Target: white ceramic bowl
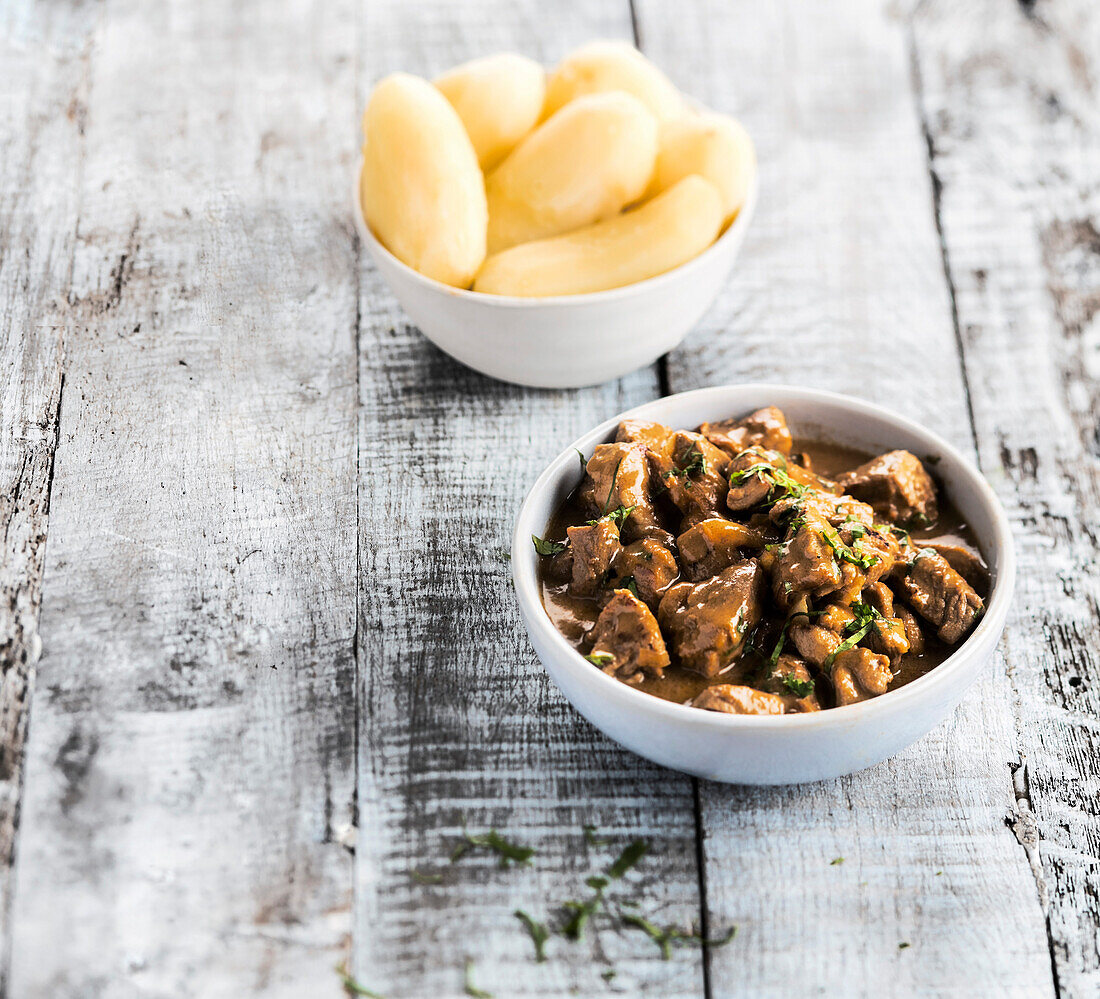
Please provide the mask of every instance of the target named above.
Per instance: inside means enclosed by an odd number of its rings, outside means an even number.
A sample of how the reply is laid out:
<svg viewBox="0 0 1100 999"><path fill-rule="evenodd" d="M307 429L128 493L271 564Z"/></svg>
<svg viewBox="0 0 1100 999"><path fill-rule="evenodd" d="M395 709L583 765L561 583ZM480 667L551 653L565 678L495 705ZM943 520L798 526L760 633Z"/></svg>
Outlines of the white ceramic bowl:
<svg viewBox="0 0 1100 999"><path fill-rule="evenodd" d="M398 260L376 239L363 220L357 172L353 193L353 212L361 241L405 312L434 345L475 370L498 379L534 387L565 388L596 384L621 376L650 363L679 344L711 304L736 259L755 208L758 188L755 184L737 218L709 249L681 266L651 279L608 291L571 296L532 298L492 295L458 289L425 277Z"/></svg>
<svg viewBox="0 0 1100 999"><path fill-rule="evenodd" d="M945 440L906 419L867 402L835 394L775 385L752 384L701 389L653 401L605 422L564 450L537 480L518 514L513 539L512 566L519 607L534 647L556 684L582 715L611 738L640 755L671 768L718 781L754 784L796 783L836 777L871 766L920 738L947 716L990 658L1002 633L1014 583L1015 563L1010 528L999 502L981 475ZM588 456L596 444L611 440L618 422L626 416L648 418L676 428L692 428L704 421L739 417L770 403L784 410L797 436L846 444L875 453L905 447L920 456L939 455L934 473L973 531L992 572L991 593L981 622L953 655L926 675L880 698L816 713L779 716L738 716L715 713L661 700L611 678L587 662L554 627L541 604L531 534L543 535L552 512L579 482L576 447Z"/></svg>

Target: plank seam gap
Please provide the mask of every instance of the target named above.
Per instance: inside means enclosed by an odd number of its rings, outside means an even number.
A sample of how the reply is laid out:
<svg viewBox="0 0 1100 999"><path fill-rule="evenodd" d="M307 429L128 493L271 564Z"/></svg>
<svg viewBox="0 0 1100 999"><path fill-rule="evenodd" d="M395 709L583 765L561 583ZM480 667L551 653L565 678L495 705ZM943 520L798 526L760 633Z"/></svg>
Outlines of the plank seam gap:
<svg viewBox="0 0 1100 999"><path fill-rule="evenodd" d="M703 843L703 825L699 777L692 777L693 814L695 826L696 865L698 882L700 918L699 925L699 933L701 940L701 950L704 999L711 999L712 995L710 964L711 956L709 943L710 937L707 899L706 870Z"/></svg>
<svg viewBox="0 0 1100 999"><path fill-rule="evenodd" d="M977 466L981 471L981 459L964 342L960 324L955 284L942 216L942 181L936 169L934 139L924 100L924 85L920 67L916 37L915 23L923 2L912 12L907 25L907 30L913 98L917 116L925 142L932 193L933 217L940 246L942 265L949 296L950 309L972 441ZM1033 877L1039 903L1043 914L1054 994L1057 998L1063 995L1058 969L1046 887L1042 877L1042 870L1034 861L1029 848L1005 820L1014 838L1023 850ZM1030 794L1025 782L1018 788L1016 774L1012 774L1013 794L1017 814L1022 804L1028 816L1032 815ZM1024 766L1019 747L1019 718L1014 711L1015 733L1017 737L1017 751Z"/></svg>
<svg viewBox="0 0 1100 999"><path fill-rule="evenodd" d="M920 70L914 26L911 19L907 29L912 91L915 110L926 147L927 163L931 185L933 218L939 243L942 267L949 298L950 312L967 412L971 439L976 461L980 470L980 455L964 342L961 332L955 286L942 220L942 182L936 170L935 161L934 140L925 109L923 97L923 81Z"/></svg>

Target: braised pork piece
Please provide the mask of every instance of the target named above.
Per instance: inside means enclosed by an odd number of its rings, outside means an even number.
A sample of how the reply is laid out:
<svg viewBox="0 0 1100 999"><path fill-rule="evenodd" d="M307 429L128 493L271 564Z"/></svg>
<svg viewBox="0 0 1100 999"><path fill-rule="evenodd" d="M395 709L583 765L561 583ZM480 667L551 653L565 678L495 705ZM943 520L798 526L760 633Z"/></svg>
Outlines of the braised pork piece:
<svg viewBox="0 0 1100 999"><path fill-rule="evenodd" d="M633 419L621 422L613 442L598 445L584 463L582 482L550 522L545 538L536 538L544 606L556 626L597 669L651 694L711 711L735 714L794 714L845 705L885 694L937 666L972 629L983 612L989 574L972 537L917 455L900 449L872 457L847 448L793 439L782 411L768 406L742 419L706 424L691 432Z"/></svg>

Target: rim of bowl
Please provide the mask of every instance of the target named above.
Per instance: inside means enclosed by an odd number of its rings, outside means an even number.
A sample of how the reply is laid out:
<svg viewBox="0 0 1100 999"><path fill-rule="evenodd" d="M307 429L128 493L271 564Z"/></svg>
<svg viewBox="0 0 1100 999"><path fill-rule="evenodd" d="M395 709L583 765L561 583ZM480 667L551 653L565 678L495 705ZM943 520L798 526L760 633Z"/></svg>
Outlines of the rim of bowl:
<svg viewBox="0 0 1100 999"><path fill-rule="evenodd" d="M744 727L771 728L848 726L870 716L903 709L905 704L947 681L971 661L982 636L1003 625L1012 598L1016 570L1014 545L1008 518L991 486L969 460L943 438L914 421L877 404L840 393L772 383L750 382L733 385L714 386L674 394L636 406L598 425L559 454L538 477L521 506L513 532L512 575L518 601L531 613L524 615L540 633L566 653L561 662L567 669L591 671L587 675L613 696L623 697L640 711L717 730ZM554 626L541 602L537 572L520 558L527 532L521 531L534 500L555 484L570 463L575 463L578 445L599 443L623 419L645 415L673 399L719 397L746 390L808 401L846 405L855 413L876 417L925 439L932 452L950 456L977 492L990 523L997 557L997 573L982 619L958 649L927 673L896 690L868 700L817 712L782 715L735 715L713 712L666 700L633 688L591 666Z"/></svg>
<svg viewBox="0 0 1100 999"><path fill-rule="evenodd" d="M352 193L353 213L359 237L376 253L414 282L434 292L491 305L517 309L610 302L627 297L642 290L659 288L660 284L671 281L688 269L701 265L704 260L719 253L725 245L747 229L754 214L759 192L759 177L755 175L743 205L734 219L710 246L694 257L667 271L641 281L603 291L541 297L508 296L477 292L448 285L423 275L394 256L374 235L364 218L360 198L360 178L364 161L361 156L355 172Z"/></svg>

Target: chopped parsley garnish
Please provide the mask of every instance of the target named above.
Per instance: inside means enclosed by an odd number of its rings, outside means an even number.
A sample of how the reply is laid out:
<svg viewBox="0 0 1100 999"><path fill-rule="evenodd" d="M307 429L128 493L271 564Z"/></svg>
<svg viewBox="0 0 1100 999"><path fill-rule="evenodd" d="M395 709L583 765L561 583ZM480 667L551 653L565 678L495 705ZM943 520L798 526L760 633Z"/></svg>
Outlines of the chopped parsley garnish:
<svg viewBox="0 0 1100 999"><path fill-rule="evenodd" d="M911 544L911 534L906 530L896 525L885 523L875 525L875 529L881 532L888 531L893 534L907 545Z"/></svg>
<svg viewBox="0 0 1100 999"><path fill-rule="evenodd" d="M485 849L497 854L499 858L499 866L506 869L510 863L527 864L535 852L533 848L514 843L506 839L496 829L490 829L487 833L476 835L470 834L463 824L463 840L456 845L450 857L451 863L455 863L470 850Z"/></svg>
<svg viewBox="0 0 1100 999"><path fill-rule="evenodd" d="M929 547L925 547L918 550L909 561L908 564L911 568L919 558L935 556L939 554L935 549Z"/></svg>
<svg viewBox="0 0 1100 999"><path fill-rule="evenodd" d="M636 507L636 504L631 506L621 505L606 515L620 528Z"/></svg>
<svg viewBox="0 0 1100 999"><path fill-rule="evenodd" d="M782 496L798 498L806 494L809 487L797 482L783 470L766 462L758 462L745 469L730 473L729 482L731 487L740 486L754 475L770 486L765 501L770 503L778 499L777 491L781 491Z"/></svg>
<svg viewBox="0 0 1100 999"><path fill-rule="evenodd" d="M651 922L644 917L633 913L623 913L621 916L623 924L642 930L660 947L662 960L670 960L672 943L678 931L675 926L668 926L662 929Z"/></svg>
<svg viewBox="0 0 1100 999"><path fill-rule="evenodd" d="M810 612L797 612L788 616L781 629L777 641L767 662L770 669L775 669L784 647L789 626L798 618L804 618L808 621L812 621L821 615L822 611L812 611Z"/></svg>
<svg viewBox="0 0 1100 999"><path fill-rule="evenodd" d="M855 551L844 543L834 529L826 529L821 532L824 539L833 550L838 560L848 562L866 571L878 563L879 559L872 555L862 555Z"/></svg>
<svg viewBox="0 0 1100 999"><path fill-rule="evenodd" d="M587 470L587 461L582 453L579 449L575 448L574 449L578 456L582 473Z"/></svg>
<svg viewBox="0 0 1100 999"><path fill-rule="evenodd" d="M608 869L608 873L611 878L618 879L622 878L630 869L634 867L649 849L649 842L642 840L635 840L626 846L618 857Z"/></svg>
<svg viewBox="0 0 1100 999"><path fill-rule="evenodd" d="M555 556L565 550L567 546L564 542L550 541L545 540L532 534L532 542L537 553L541 556Z"/></svg>
<svg viewBox="0 0 1100 999"><path fill-rule="evenodd" d="M628 590L637 598L641 600L634 576L630 575L621 580L617 587Z"/></svg>
<svg viewBox="0 0 1100 999"><path fill-rule="evenodd" d="M813 679L802 680L792 674L785 674L782 679L784 686L794 695L799 698L806 698L814 693L815 685Z"/></svg>
<svg viewBox="0 0 1100 999"><path fill-rule="evenodd" d="M907 942L902 942L898 944L898 950L903 950L909 948L911 945Z"/></svg>
<svg viewBox="0 0 1100 999"><path fill-rule="evenodd" d="M660 947L662 960L670 960L672 945L678 942L692 943L706 948L723 946L732 941L737 931L737 926L731 926L723 936L712 939L705 939L698 933L685 933L673 924L662 928L641 916L630 913L619 913L624 924L642 930Z"/></svg>
<svg viewBox="0 0 1100 999"><path fill-rule="evenodd" d="M594 665L601 668L608 665L613 662L614 657L611 653L594 652L584 656L584 658Z"/></svg>
<svg viewBox="0 0 1100 999"><path fill-rule="evenodd" d="M536 921L524 911L517 909L513 915L522 922L533 942L535 948L536 960L539 963L546 961L546 957L544 948L550 934L546 925Z"/></svg>
<svg viewBox="0 0 1100 999"><path fill-rule="evenodd" d="M707 463L702 451L694 444L676 463L677 467L665 474L666 478L673 476L689 477L707 474Z"/></svg>
<svg viewBox="0 0 1100 999"><path fill-rule="evenodd" d="M836 866L840 865L844 863L845 859L844 857L836 857L830 862L830 866Z"/></svg>
<svg viewBox="0 0 1100 999"><path fill-rule="evenodd" d="M337 966L335 969L341 981L341 983L346 995L366 997L366 999L385 999L382 995L365 987L347 972L345 966Z"/></svg>
<svg viewBox="0 0 1100 999"><path fill-rule="evenodd" d="M828 671L840 654L853 648L863 639L878 620L884 619L878 610L871 605L860 601L855 601L850 605L856 617L845 625L844 635L848 636L824 661L823 668Z"/></svg>
<svg viewBox="0 0 1100 999"><path fill-rule="evenodd" d="M611 968L601 972L601 978L605 981L609 983L615 978L617 973L615 969Z"/></svg>
<svg viewBox="0 0 1100 999"><path fill-rule="evenodd" d="M616 465L612 478L610 487L605 501L601 510L601 516L607 515L610 505L612 497L615 493L618 474L624 459L621 457Z"/></svg>
<svg viewBox="0 0 1100 999"><path fill-rule="evenodd" d="M587 824L583 826L584 838L589 845L598 847L608 845L610 840L596 837L596 825Z"/></svg>
<svg viewBox="0 0 1100 999"><path fill-rule="evenodd" d="M586 925L589 919L596 911L603 900L603 892L609 882L607 878L596 876L590 876L585 882L587 886L593 889L593 895L583 902L568 901L563 904L564 908L573 914L559 930L562 935L571 940L578 940L582 937Z"/></svg>
<svg viewBox="0 0 1100 999"><path fill-rule="evenodd" d="M474 963L471 959L467 959L464 968L464 993L472 999L493 999L492 993L476 987L473 983L472 978Z"/></svg>

